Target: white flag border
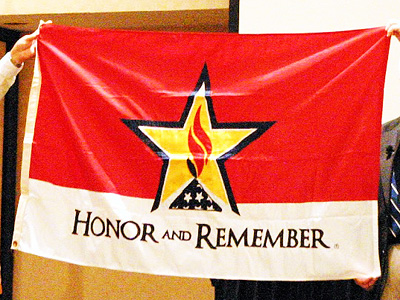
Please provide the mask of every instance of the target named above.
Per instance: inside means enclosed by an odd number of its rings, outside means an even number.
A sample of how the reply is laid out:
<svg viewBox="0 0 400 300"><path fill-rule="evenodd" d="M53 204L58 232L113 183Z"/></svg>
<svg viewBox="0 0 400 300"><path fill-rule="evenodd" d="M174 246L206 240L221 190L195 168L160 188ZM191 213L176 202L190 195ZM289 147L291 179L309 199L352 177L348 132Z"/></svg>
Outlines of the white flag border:
<svg viewBox="0 0 400 300"><path fill-rule="evenodd" d="M149 212L154 199L144 199L63 187L30 178L31 195L24 199L27 213L20 218L22 232L13 249L36 255L79 265L104 268L123 271L172 276L230 279L312 281L313 280L337 280L380 276L379 254L377 244L378 239L377 216L377 201L345 201L298 203L240 204L241 216L225 215L211 222L209 218L210 212L201 211L191 212L176 210L172 211L166 216L163 211ZM147 224L154 228L155 244L149 237L143 242L140 236L133 241L121 236L117 237L112 231L108 237L98 226L102 224L101 220L109 220L114 224L118 220L132 228L132 222L141 225ZM237 247L232 241L232 247L219 246L214 249L209 246L207 239L214 245L228 243L228 233L231 228L238 239L246 228L248 228L248 247L241 241ZM306 247L288 247L288 231L297 231L297 239L300 243L301 229L307 236L305 243ZM186 241L178 238L170 239L165 237L166 231L183 231L190 232L192 238ZM323 231L322 241L330 247L324 248L322 243L318 243L316 248L312 247L312 230ZM282 230L284 235L280 241L284 243L283 248L279 244L271 245ZM259 246L266 241L265 234L270 229L272 239L264 246ZM206 239L199 239L200 235L207 232L208 226L212 232ZM217 240L218 231L223 227L225 238ZM255 242L254 237L256 229L262 237ZM90 224L84 225L91 211ZM259 244L256 248L253 243Z"/></svg>
<svg viewBox="0 0 400 300"><path fill-rule="evenodd" d="M18 243L22 230L22 219L25 212L25 207L29 194L29 174L30 170L32 146L37 113L42 81L39 59L39 52L37 48L36 52L33 76L31 85L28 106L23 144L22 161L20 181L21 194L18 203L18 207L15 220L12 247L14 248L18 247Z"/></svg>

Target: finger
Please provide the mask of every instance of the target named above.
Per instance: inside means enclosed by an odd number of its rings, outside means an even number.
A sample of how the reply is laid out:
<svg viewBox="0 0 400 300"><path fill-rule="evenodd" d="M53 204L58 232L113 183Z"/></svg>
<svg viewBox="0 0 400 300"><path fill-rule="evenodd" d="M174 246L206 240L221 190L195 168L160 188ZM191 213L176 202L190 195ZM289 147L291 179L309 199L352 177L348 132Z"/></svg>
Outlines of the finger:
<svg viewBox="0 0 400 300"><path fill-rule="evenodd" d="M358 285L364 289L367 290L373 289L372 288L374 284L377 279L378 278L358 278L353 280L356 282L357 286Z"/></svg>
<svg viewBox="0 0 400 300"><path fill-rule="evenodd" d="M53 22L50 20L46 21L40 20L38 28L39 30L41 26L45 24L50 24Z"/></svg>
<svg viewBox="0 0 400 300"><path fill-rule="evenodd" d="M390 19L386 24L386 28L388 28L390 26L397 24L399 24L400 20L394 19Z"/></svg>
<svg viewBox="0 0 400 300"><path fill-rule="evenodd" d="M370 285L374 285L378 279L376 276L375 278L371 278L369 282Z"/></svg>
<svg viewBox="0 0 400 300"><path fill-rule="evenodd" d="M388 26L387 32L387 36L396 35L400 33L400 26L398 24L394 24L396 25L393 25L389 27Z"/></svg>
<svg viewBox="0 0 400 300"><path fill-rule="evenodd" d="M393 25L397 24L392 22L391 23L387 23L385 27L385 30L389 30L389 27L390 29Z"/></svg>
<svg viewBox="0 0 400 300"><path fill-rule="evenodd" d="M24 39L29 42L35 39L36 39L39 34L39 31L37 30L31 34L27 35L24 36Z"/></svg>
<svg viewBox="0 0 400 300"><path fill-rule="evenodd" d="M29 42L37 38L40 32L40 27L45 24L51 24L52 22L51 20L45 21L41 20L37 29L32 33L25 36L24 35L25 40Z"/></svg>

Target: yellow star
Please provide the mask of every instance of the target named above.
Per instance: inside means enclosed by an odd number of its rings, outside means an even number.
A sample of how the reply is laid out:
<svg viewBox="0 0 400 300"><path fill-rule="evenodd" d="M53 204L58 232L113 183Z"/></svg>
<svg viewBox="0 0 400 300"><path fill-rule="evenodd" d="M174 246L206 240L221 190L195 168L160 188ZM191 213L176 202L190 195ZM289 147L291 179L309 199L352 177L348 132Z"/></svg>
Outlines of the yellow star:
<svg viewBox="0 0 400 300"><path fill-rule="evenodd" d="M176 208L171 204L176 200L182 199L186 204L191 197L188 186L199 185L199 191L203 190L216 205L218 209L209 203L209 199L200 204L208 207L201 209L208 209L211 205L216 212L229 206L234 212L239 214L229 182L229 178L224 165L225 161L240 151L263 134L274 122L219 123L217 123L212 104L207 67L205 65L195 90L189 100L179 122L162 122L142 120L124 120L122 121L159 156L164 160L159 187L152 210L162 207L169 208Z"/></svg>
<svg viewBox="0 0 400 300"><path fill-rule="evenodd" d="M211 141L212 149L205 162L201 172L197 178L202 187L208 192L211 198L221 206L229 205L229 202L227 193L217 160L236 146L244 139L256 131L256 128L244 129L240 128L236 129L229 128L225 129L213 129L210 118L208 106L205 95L205 87L203 82L201 89L195 94L193 103L188 116L184 124L183 128L165 128L145 126L139 126L139 129L168 156L169 162L161 195L160 202L169 205L183 190L194 178L188 166L187 159L194 161L195 154L191 152L189 146L190 134L193 130L196 115L199 114L201 127ZM197 139L200 148L204 149L204 145ZM204 152L202 156L208 156Z"/></svg>

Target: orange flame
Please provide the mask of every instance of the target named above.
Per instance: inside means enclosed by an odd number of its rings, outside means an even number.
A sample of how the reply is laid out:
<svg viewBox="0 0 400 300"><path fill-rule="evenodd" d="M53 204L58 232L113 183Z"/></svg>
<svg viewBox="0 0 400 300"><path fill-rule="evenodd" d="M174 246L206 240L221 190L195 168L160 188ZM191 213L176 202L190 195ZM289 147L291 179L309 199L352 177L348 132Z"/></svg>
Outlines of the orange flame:
<svg viewBox="0 0 400 300"><path fill-rule="evenodd" d="M210 156L212 152L212 146L211 141L209 137L203 128L201 124L200 118L201 106L199 106L196 113L193 125L190 129L188 139L188 143L190 151L192 154L194 159L194 163L189 159L187 160L188 166L190 171L194 177L198 177L202 172L204 167L207 163Z"/></svg>

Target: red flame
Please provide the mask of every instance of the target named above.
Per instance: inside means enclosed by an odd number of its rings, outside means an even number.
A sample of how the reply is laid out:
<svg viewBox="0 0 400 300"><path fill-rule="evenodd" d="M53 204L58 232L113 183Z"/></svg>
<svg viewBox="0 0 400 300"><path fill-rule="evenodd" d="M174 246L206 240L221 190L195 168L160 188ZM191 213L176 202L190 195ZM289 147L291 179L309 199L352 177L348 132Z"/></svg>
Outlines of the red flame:
<svg viewBox="0 0 400 300"><path fill-rule="evenodd" d="M196 170L196 174L193 173L188 161L189 168L194 176L197 177L202 173L204 167L207 163L212 151L212 145L211 141L209 137L203 128L200 119L201 105L197 110L193 125L190 129L188 139L188 143L190 151L194 157L194 161ZM194 138L197 137L198 141ZM200 143L197 142L200 141Z"/></svg>

